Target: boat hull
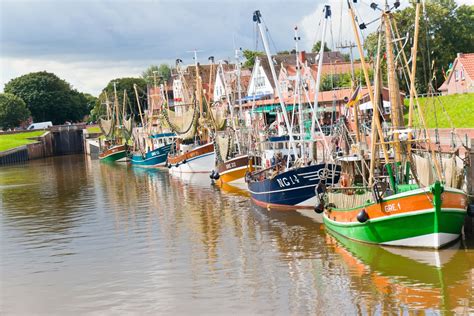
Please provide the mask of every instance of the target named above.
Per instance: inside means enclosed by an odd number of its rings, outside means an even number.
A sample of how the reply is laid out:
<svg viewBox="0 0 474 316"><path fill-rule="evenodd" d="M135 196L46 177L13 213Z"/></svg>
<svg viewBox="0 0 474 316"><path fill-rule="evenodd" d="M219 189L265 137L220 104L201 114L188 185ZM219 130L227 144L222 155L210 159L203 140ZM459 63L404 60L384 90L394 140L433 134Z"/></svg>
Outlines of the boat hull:
<svg viewBox="0 0 474 316"><path fill-rule="evenodd" d="M253 163L249 166L250 159L247 155L234 158L218 164L216 168L219 175L219 179L215 182L220 185L225 184L236 185L240 187L246 187L245 177L246 173L255 170Z"/></svg>
<svg viewBox="0 0 474 316"><path fill-rule="evenodd" d="M216 158L214 150L214 145L211 143L203 146L198 147L188 152L181 155L168 157L168 162L170 169L170 173L210 173L214 167Z"/></svg>
<svg viewBox="0 0 474 316"><path fill-rule="evenodd" d="M348 238L364 242L395 246L433 248L438 249L460 237L466 213L466 196L462 191L447 189L442 195L443 204L438 212L432 203L433 195L428 188L416 189L412 194L401 194L395 195L379 203L349 210L325 210L323 219L325 224L329 229ZM364 223L357 222L356 216L363 208L370 218Z"/></svg>
<svg viewBox="0 0 474 316"><path fill-rule="evenodd" d="M326 179L326 184L330 185L339 181L340 167L332 164L317 164L287 171L279 174L273 178L269 178L257 181L252 181L248 182L248 188L251 194L252 200L261 207L284 210L303 209L313 209L317 201L316 196L316 187L320 182L321 178Z"/></svg>
<svg viewBox="0 0 474 316"><path fill-rule="evenodd" d="M163 146L156 149L148 152L143 156L140 154L133 154L131 158L131 164L134 166L146 168L151 168L163 166L165 164L172 145L168 143L168 145Z"/></svg>
<svg viewBox="0 0 474 316"><path fill-rule="evenodd" d="M126 159L127 149L126 145L117 145L103 151L99 154L99 159L100 161L109 162L114 162Z"/></svg>

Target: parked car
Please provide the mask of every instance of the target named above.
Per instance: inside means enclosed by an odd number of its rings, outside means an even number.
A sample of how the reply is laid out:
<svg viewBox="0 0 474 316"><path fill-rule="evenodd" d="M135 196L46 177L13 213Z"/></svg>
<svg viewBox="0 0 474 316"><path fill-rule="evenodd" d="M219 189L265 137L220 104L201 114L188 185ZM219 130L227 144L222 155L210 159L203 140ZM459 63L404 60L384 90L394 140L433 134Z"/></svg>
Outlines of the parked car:
<svg viewBox="0 0 474 316"><path fill-rule="evenodd" d="M48 122L43 122L33 123L28 126L27 130L31 130L46 129L54 125L52 123L51 121L46 121Z"/></svg>

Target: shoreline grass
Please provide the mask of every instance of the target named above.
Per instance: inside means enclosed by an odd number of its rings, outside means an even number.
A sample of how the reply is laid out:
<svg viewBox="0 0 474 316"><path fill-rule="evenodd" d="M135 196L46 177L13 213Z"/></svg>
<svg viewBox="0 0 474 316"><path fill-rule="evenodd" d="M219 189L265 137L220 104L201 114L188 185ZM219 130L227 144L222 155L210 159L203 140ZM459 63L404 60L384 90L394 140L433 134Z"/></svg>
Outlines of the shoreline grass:
<svg viewBox="0 0 474 316"><path fill-rule="evenodd" d="M453 124L457 128L474 128L474 93L467 94L461 94L442 96L431 98L419 98L419 102L424 114L426 123L428 128L451 128ZM409 98L405 98L404 118L406 123L408 122L408 112ZM419 121L418 120L415 110L414 121L415 122Z"/></svg>
<svg viewBox="0 0 474 316"><path fill-rule="evenodd" d="M11 134L0 134L0 151L3 151L11 149L25 145L36 142L34 141L36 140L31 140L27 138L42 136L41 135L45 133L47 131L41 130L39 131L33 131L21 133Z"/></svg>

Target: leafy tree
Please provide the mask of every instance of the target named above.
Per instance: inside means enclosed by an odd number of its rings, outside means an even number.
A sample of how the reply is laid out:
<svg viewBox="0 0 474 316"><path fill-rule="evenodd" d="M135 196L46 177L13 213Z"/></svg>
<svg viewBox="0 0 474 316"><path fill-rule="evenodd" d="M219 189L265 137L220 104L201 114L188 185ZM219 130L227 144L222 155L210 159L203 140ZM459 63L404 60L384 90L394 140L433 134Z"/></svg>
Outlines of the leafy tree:
<svg viewBox="0 0 474 316"><path fill-rule="evenodd" d="M147 68L142 74L142 78L145 80L148 85L154 85L155 83L155 76L156 78L156 85L161 84L165 82L165 81L169 82L171 78L171 68L166 64L162 64L158 66L156 65L152 65Z"/></svg>
<svg viewBox="0 0 474 316"><path fill-rule="evenodd" d="M255 58L258 57L264 56L264 53L259 51L245 50L243 50L243 55L246 59L245 64L244 62L243 67L248 68L253 68L253 67L255 63Z"/></svg>
<svg viewBox="0 0 474 316"><path fill-rule="evenodd" d="M434 77L433 86L436 90L441 85L444 80L442 70L446 70L455 58L458 52L474 52L474 5L465 5L457 6L454 0L434 0L425 2L426 13L426 17L422 14L420 21L420 30L418 52L417 57L416 84L418 92L427 92L430 79ZM396 21L399 31L401 37L408 33L412 40L414 31L413 29L415 14L415 3L411 4L413 5L394 13L394 17ZM369 56L374 56L377 48L377 35L373 32L367 38L364 44ZM403 76L400 76L401 82L400 87L407 89L408 85ZM410 54L411 44L405 46L405 52L409 59ZM383 45L383 53L386 52Z"/></svg>
<svg viewBox="0 0 474 316"><path fill-rule="evenodd" d="M4 129L14 128L20 125L20 123L28 119L30 115L30 112L27 107L25 103L21 98L9 93L2 93L0 96L0 126Z"/></svg>
<svg viewBox="0 0 474 316"><path fill-rule="evenodd" d="M116 87L118 102L121 108L123 104L124 91L126 91L125 99L126 105L126 112L135 116L138 117L138 106L133 85L136 84L142 110L147 107L147 83L145 79L141 78L117 78L110 81L102 91L101 96L96 102L94 107L91 111L90 120L95 121L100 118L100 116L105 114L105 108L103 104L105 101L105 94L113 105L114 97L114 82Z"/></svg>
<svg viewBox="0 0 474 316"><path fill-rule="evenodd" d="M34 121L51 121L55 124L61 124L67 121L80 121L88 113L87 104L87 100L83 94L71 88L70 84L56 76L55 74L43 71L41 72L30 73L10 80L5 86L4 91L15 95L24 100L33 117Z"/></svg>
<svg viewBox="0 0 474 316"><path fill-rule="evenodd" d="M314 53L316 53L320 51L321 45L321 41L317 41L313 46L311 51ZM332 50L328 48L326 42L324 45L324 52L328 52Z"/></svg>
<svg viewBox="0 0 474 316"><path fill-rule="evenodd" d="M321 91L329 91L338 88L351 88L351 73L340 73L342 74L327 75L323 75L321 79L321 85L320 87ZM360 82L362 86L366 86L365 78L361 69L357 69L355 72L355 78L356 85ZM373 82L373 71L369 69L369 79Z"/></svg>

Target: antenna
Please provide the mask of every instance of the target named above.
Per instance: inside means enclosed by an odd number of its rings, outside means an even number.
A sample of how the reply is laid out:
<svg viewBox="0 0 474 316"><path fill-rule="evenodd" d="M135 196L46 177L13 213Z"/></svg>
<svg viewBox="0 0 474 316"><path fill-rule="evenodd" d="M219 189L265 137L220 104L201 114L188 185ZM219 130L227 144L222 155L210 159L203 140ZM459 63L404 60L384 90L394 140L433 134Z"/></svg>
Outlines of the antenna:
<svg viewBox="0 0 474 316"><path fill-rule="evenodd" d="M187 51L185 52L189 53L193 53L194 55L193 60L194 58L195 64L196 67L198 62L196 61L198 60L197 53L203 52L205 51L201 50L193 49L195 50Z"/></svg>

